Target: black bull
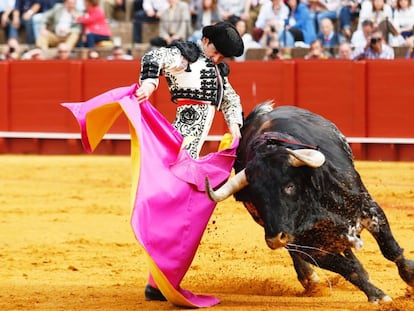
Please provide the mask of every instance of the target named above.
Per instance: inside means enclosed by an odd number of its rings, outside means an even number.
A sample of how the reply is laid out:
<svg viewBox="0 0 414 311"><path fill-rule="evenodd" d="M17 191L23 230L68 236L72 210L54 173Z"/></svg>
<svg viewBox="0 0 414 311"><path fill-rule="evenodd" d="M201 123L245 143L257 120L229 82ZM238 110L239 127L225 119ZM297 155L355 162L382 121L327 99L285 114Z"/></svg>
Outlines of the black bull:
<svg viewBox="0 0 414 311"><path fill-rule="evenodd" d="M369 281L368 274L354 254L351 248L361 248L360 232L366 228L376 240L384 257L395 263L402 279L410 286L414 286L414 262L404 258L402 249L394 238L384 212L369 194L354 166L352 151L344 136L333 123L309 111L289 106L284 106L273 109L269 102L257 106L253 112L246 118L234 168L237 174L219 189L214 192L206 181L211 200L220 201L234 194L237 201L242 201L256 222L264 227L266 243L273 249L284 247L290 252L300 283L307 289L313 287L319 279L309 263L339 274L363 291L371 302L389 301L392 299Z"/></svg>

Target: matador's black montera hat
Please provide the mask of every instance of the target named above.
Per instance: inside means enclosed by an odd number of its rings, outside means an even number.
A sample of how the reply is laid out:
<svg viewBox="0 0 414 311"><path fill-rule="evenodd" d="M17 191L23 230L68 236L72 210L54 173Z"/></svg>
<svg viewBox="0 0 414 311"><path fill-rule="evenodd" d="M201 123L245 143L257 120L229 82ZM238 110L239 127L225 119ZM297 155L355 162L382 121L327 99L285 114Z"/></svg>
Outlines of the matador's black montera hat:
<svg viewBox="0 0 414 311"><path fill-rule="evenodd" d="M226 57L237 57L242 55L244 51L244 45L242 39L237 30L233 25L228 22L219 22L215 24L207 26L203 28L203 36L209 39L214 45L218 51Z"/></svg>

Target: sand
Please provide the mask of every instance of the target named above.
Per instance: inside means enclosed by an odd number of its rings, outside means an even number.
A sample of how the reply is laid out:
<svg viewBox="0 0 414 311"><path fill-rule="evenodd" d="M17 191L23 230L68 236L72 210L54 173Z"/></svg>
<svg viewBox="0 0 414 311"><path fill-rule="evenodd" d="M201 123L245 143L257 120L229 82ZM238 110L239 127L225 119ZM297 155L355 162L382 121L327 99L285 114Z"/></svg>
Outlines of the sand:
<svg viewBox="0 0 414 311"><path fill-rule="evenodd" d="M125 156L18 156L1 155L0 162L0 310L179 310L169 302L146 302L143 293L147 277L147 264L129 224L130 208L130 158ZM328 271L315 268L322 280L319 292L306 294L298 281L287 250L270 250L264 242L263 229L254 222L242 205L231 198L218 205L211 219L193 263L182 283L183 287L197 293L213 294L221 299L221 303L210 310L288 310L292 311L315 310L321 311L342 310L414 310L414 298L404 282L399 278L395 265L382 257L375 242L367 232L363 232L364 247L356 253L369 273L372 281L394 299L392 303L377 305L369 304L364 294L341 277ZM396 238L405 250L405 256L414 260L414 163L368 162L356 162L357 167L371 194L385 210Z"/></svg>

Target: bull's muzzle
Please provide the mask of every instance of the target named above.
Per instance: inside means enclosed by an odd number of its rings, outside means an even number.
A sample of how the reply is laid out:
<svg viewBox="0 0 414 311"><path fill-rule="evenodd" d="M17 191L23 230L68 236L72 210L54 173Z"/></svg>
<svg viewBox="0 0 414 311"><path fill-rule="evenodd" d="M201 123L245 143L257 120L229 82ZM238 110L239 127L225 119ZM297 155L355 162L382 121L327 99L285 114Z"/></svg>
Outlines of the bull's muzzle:
<svg viewBox="0 0 414 311"><path fill-rule="evenodd" d="M289 235L283 232L279 232L275 237L269 238L266 237L265 239L267 244L269 248L274 249L276 249L284 247L290 242L290 238Z"/></svg>

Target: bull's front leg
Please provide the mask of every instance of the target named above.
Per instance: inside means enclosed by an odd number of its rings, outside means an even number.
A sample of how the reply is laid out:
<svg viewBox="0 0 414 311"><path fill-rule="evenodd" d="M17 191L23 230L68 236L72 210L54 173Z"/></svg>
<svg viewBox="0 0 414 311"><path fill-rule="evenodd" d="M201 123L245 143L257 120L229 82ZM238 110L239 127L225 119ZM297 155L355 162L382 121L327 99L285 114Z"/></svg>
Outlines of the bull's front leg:
<svg viewBox="0 0 414 311"><path fill-rule="evenodd" d="M368 280L367 275L364 269L359 261L355 256L351 256L345 257L339 254L326 254L326 255L315 258L318 264L321 268L326 269L339 274L343 276L347 280L353 284L366 294L368 301L375 303L382 301L387 302L393 300L380 289L374 285Z"/></svg>
<svg viewBox="0 0 414 311"><path fill-rule="evenodd" d="M397 265L400 277L406 282L409 286L414 287L414 262L411 260L407 259L406 260L402 254L395 260L396 265Z"/></svg>
<svg viewBox="0 0 414 311"><path fill-rule="evenodd" d="M364 226L373 236L376 240L384 257L396 264L401 278L410 286L414 288L414 261L405 258L403 254L404 250L399 245L393 235L389 224L386 215L376 202L372 201L370 202L369 217L363 221Z"/></svg>
<svg viewBox="0 0 414 311"><path fill-rule="evenodd" d="M295 270L299 281L306 290L310 290L319 282L319 278L317 274L312 268L310 264L305 261L294 251L289 250L289 253L293 261Z"/></svg>

